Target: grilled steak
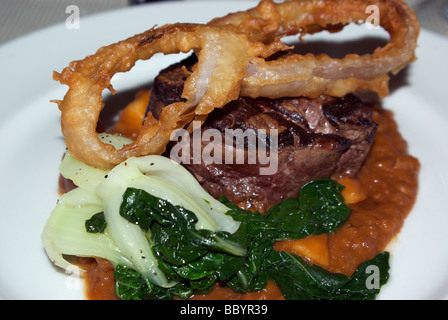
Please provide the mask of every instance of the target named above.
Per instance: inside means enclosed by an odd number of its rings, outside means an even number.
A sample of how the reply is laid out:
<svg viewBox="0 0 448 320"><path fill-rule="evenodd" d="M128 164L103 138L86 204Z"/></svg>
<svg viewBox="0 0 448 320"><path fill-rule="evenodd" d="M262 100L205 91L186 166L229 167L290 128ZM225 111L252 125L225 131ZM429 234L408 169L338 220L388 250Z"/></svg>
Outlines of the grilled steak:
<svg viewBox="0 0 448 320"><path fill-rule="evenodd" d="M258 98L254 99L242 97L212 112L200 129L200 133L212 132L214 139L220 141L200 140L200 151L211 155L215 161L209 162L195 156L193 140L172 143L167 151L167 156L182 158L181 163L192 173L209 193L216 198L223 196L242 207L265 212L268 208L286 198L297 196L300 187L307 182L317 178L337 178L344 175L354 176L359 170L369 151L377 126L372 120L370 108L354 95L349 95L343 98L324 96L313 99L303 97L295 98L273 99ZM148 110L158 117L164 106L181 100L183 84L188 75L185 66L189 68L195 60L188 59L162 71L154 81ZM234 132L244 133L251 132L257 139L250 142L249 134L239 146L233 139L224 144L227 132ZM263 150L266 157L256 157L254 164L249 161L250 152ZM239 147L244 153L243 164L237 162L236 151ZM188 149L181 149L178 143L189 143ZM224 158L228 151L234 156L230 158ZM267 135L263 135L260 129L264 129ZM193 132L190 137L197 133Z"/></svg>

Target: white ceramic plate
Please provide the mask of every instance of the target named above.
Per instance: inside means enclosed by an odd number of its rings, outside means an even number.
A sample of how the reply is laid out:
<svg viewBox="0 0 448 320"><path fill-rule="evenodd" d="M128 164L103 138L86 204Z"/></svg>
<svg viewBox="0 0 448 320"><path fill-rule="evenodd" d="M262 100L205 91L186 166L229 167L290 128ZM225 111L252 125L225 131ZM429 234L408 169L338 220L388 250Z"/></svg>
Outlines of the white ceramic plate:
<svg viewBox="0 0 448 320"><path fill-rule="evenodd" d="M163 23L176 22L205 22L216 16L222 16L227 12L245 9L253 6L255 2L175 2L129 8L80 19L80 30L70 30L62 23L21 38L0 47L0 135L2 143L0 162L0 216L0 297L7 299L84 299L83 284L74 275L70 276L53 267L41 245L40 236L47 218L57 201L58 166L65 148L59 125L59 110L49 100L62 98L67 89L52 80L52 70L60 71L71 61L95 52L100 46L109 44ZM445 202L448 193L447 144L445 139L448 135L448 111L445 106L448 40L424 31L420 35L418 53L419 60L413 64L395 81L395 88L390 96L384 100L384 107L395 111L403 136L408 140L410 153L421 160L420 190L417 203L392 247L390 282L382 289L379 299L445 299L448 294L448 262L446 228L448 217ZM113 86L119 91L148 81L164 66L180 58L177 56L161 56L137 65L129 74L116 75ZM330 38L347 45L346 39L377 35L377 31L357 27ZM326 40L327 33L320 36Z"/></svg>

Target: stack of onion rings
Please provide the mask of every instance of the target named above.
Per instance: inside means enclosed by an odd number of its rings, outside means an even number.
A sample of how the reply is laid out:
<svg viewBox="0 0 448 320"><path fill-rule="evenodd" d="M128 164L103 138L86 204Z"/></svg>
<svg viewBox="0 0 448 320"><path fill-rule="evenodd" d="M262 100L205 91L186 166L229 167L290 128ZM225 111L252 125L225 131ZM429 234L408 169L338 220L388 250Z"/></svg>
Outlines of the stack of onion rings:
<svg viewBox="0 0 448 320"><path fill-rule="evenodd" d="M241 96L277 98L295 96L315 97L321 94L342 96L354 91L371 90L382 96L388 95L388 74L397 72L415 59L414 52L419 31L418 21L412 10L401 0L368 1L354 0L293 0L277 4L271 0L263 0L256 8L212 20L209 24L171 24L149 30L120 42L102 48L96 53L80 61L74 61L60 73L54 72L54 79L70 87L62 101L56 101L61 111L61 125L66 144L72 155L89 165L107 170L130 157L163 153L173 130L186 126L195 118L204 119L210 112ZM96 128L99 116L103 108L102 93L106 88L114 92L110 80L115 73L129 71L137 60L148 60L156 53L170 54L192 50L198 55L198 62L185 84L183 94L184 102L173 103L165 108L158 120L148 113L139 135L134 142L118 150L98 139ZM385 47L376 49L372 54L361 56L354 54L348 55L343 59L333 59L325 55L291 55L282 59L267 62L266 58L277 52L289 48L279 40L288 35L313 33L323 30L339 30L348 23L365 21L368 16L365 8L370 5L377 5L381 14L380 25L389 32L391 39Z"/></svg>

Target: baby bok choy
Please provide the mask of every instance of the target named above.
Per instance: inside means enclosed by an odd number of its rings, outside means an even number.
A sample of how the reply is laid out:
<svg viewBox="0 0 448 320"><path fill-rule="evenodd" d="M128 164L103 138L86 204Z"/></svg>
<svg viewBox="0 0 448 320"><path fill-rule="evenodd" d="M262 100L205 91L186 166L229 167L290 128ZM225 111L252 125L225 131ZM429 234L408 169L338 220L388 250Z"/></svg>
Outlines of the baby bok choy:
<svg viewBox="0 0 448 320"><path fill-rule="evenodd" d="M64 255L73 255L83 257L99 257L111 261L115 266L120 265L137 271L146 281L161 287L171 287L176 283L168 280L160 269L152 250L153 244L148 230L142 230L139 225L130 222L119 214L123 195L128 188L135 188L165 200L169 199L170 203L195 212L197 220L193 227L197 229L206 229L212 231L225 231L231 233L236 231L240 224L224 213L229 210L226 206L209 195L186 169L169 159L161 156L149 156L129 159L109 171L105 171L90 167L75 158L67 151L60 166L60 172L66 178L72 180L77 187L60 197L43 230L42 241L48 256L58 266L65 268L77 268L64 258ZM89 232L86 223L94 217L104 217L105 228L103 232ZM118 148L128 142L125 138L108 134L107 139ZM237 254L244 254L244 248L235 248ZM217 235L214 241L221 241Z"/></svg>

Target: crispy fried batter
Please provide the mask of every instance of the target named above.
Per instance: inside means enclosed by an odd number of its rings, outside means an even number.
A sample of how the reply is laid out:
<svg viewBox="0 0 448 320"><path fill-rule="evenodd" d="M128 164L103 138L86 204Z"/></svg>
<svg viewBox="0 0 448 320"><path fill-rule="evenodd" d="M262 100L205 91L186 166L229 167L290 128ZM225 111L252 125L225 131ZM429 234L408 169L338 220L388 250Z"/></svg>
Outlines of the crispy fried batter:
<svg viewBox="0 0 448 320"><path fill-rule="evenodd" d="M339 31L348 24L365 22L370 15L369 6L375 6L379 14L379 24L390 34L390 41L385 47L376 49L372 54L361 55L351 54L342 59L334 59L326 55L289 55L283 59L268 61L261 59L251 59L248 70L248 77L243 80L240 94L245 96L275 98L300 95L314 98L322 94L340 97L353 92L367 90L375 92L381 97L388 96L388 73L396 74L409 63L415 60L414 54L420 29L417 17L403 0L305 0L276 3L270 0L264 0L256 7L247 11L234 13L211 21L210 25L222 26L248 34L250 39L266 43L285 36L299 34L301 36L325 30L332 32Z"/></svg>
<svg viewBox="0 0 448 320"><path fill-rule="evenodd" d="M209 113L242 95L254 97L316 96L320 94L342 96L350 92L369 89L383 96L387 94L388 72L397 72L413 59L419 28L415 14L400 0L371 1L351 0L293 0L279 4L266 0L253 9L213 20L207 25L178 23L152 29L123 41L102 48L96 53L82 60L73 62L60 73L54 72L54 79L70 87L62 101L57 102L62 113L61 124L66 144L72 155L89 165L107 170L130 157L163 153L173 130L187 125L195 118L204 119ZM97 138L96 127L100 113L103 108L102 93L106 88L112 91L111 78L115 73L129 71L138 60L147 60L160 51L165 54L191 51L195 50L199 61L185 84L183 94L184 102L174 103L164 108L159 120L148 114L139 135L134 142L118 150ZM379 6L381 14L381 25L391 34L391 40L387 46L377 49L373 54L363 56L349 55L342 59L333 59L324 55L293 55L283 59L272 61L264 60L275 52L289 48L278 40L285 35L312 33L367 19L366 7L371 4Z"/></svg>
<svg viewBox="0 0 448 320"><path fill-rule="evenodd" d="M192 24L173 24L150 30L121 42L101 48L97 53L82 60L73 62L60 73L54 73L54 79L69 86L69 90L62 101L58 102L62 114L61 121L62 130L67 147L74 156L89 165L105 169L110 168L132 156L163 153L173 130L185 126L194 119L196 115L204 115L238 97L241 80L245 77L249 57L268 55L286 46L279 43L273 43L268 46L249 41L245 34L239 34L223 28ZM115 73L129 71L138 59L147 60L160 51L165 54L183 52L188 52L193 49L198 52L199 62L186 83L183 97L186 101L173 104L164 109L159 120L148 114L139 135L133 143L119 150L97 139L96 126L100 112L103 108L102 93L104 89L111 89L111 78Z"/></svg>

